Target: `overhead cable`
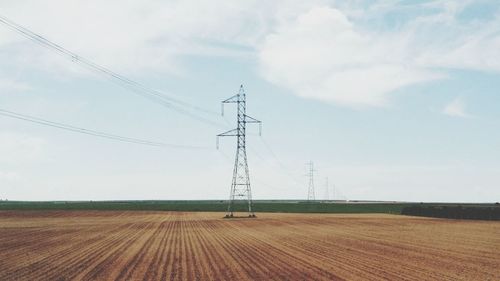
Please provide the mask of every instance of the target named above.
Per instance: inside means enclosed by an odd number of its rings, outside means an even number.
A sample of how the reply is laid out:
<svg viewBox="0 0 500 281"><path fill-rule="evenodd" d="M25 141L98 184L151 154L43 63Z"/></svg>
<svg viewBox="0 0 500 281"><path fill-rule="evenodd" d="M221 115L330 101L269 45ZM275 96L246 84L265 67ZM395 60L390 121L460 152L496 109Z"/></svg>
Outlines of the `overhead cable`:
<svg viewBox="0 0 500 281"><path fill-rule="evenodd" d="M60 129L74 132L84 134L105 138L117 141L132 143L151 146L162 147L166 147L182 149L209 149L209 147L199 146L194 146L177 144L173 144L153 141L142 139L121 136L104 132L87 129L66 124L47 120L14 112L6 110L0 109L0 115L17 119L34 123L47 126L54 127Z"/></svg>
<svg viewBox="0 0 500 281"><path fill-rule="evenodd" d="M1 15L0 16L0 22L28 39L65 57L99 74L104 75L113 82L135 93L180 113L202 122L219 127L223 127L222 125L202 116L196 114L190 111L196 111L208 114L218 115L218 113L191 104L169 96L164 93L146 86L117 73L105 67L91 61L73 52L24 27L16 23Z"/></svg>

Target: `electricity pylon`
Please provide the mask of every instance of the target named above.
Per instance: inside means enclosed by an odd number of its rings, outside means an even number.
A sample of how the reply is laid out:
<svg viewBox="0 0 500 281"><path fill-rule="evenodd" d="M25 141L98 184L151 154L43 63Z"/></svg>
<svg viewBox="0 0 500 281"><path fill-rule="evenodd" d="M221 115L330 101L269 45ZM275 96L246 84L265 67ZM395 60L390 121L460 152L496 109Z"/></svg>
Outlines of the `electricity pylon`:
<svg viewBox="0 0 500 281"><path fill-rule="evenodd" d="M314 201L315 199L314 180L314 171L315 173L314 167L314 163L311 161L305 164L309 167L307 176L309 177L308 192L307 200L310 201Z"/></svg>
<svg viewBox="0 0 500 281"><path fill-rule="evenodd" d="M325 199L326 201L330 200L329 189L329 182L328 177L326 177L325 182Z"/></svg>
<svg viewBox="0 0 500 281"><path fill-rule="evenodd" d="M241 84L238 94L223 101L222 102L222 115L224 115L224 104L229 103L237 103L237 128L217 135L217 149L219 145L219 137L232 136L237 136L237 146L231 187L228 208L225 217L229 219L233 217L235 203L238 201L247 201L248 207L248 217L256 217L252 209L252 198L246 150L246 123L259 123L259 135L261 132L261 121L258 120L246 115L246 95L243 86Z"/></svg>

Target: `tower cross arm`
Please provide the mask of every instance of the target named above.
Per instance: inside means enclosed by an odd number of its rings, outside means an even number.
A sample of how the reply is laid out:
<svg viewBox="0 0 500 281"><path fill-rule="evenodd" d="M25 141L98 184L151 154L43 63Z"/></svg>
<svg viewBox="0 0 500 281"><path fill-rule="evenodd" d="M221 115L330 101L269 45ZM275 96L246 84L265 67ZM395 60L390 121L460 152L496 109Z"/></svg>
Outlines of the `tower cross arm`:
<svg viewBox="0 0 500 281"><path fill-rule="evenodd" d="M236 136L238 135L238 131L237 129L234 129L227 131L223 133L217 135L217 137L230 136Z"/></svg>
<svg viewBox="0 0 500 281"><path fill-rule="evenodd" d="M227 99L222 101L222 103L237 103L238 101L238 95L239 94L235 95Z"/></svg>
<svg viewBox="0 0 500 281"><path fill-rule="evenodd" d="M256 119L245 114L245 122L248 123L255 123L259 124L259 135L262 135L262 121Z"/></svg>
<svg viewBox="0 0 500 281"><path fill-rule="evenodd" d="M222 101L221 104L221 115L224 116L224 104L229 103L238 103L239 101L239 94L235 95L227 99Z"/></svg>
<svg viewBox="0 0 500 281"><path fill-rule="evenodd" d="M256 119L248 115L245 115L245 119L246 123L262 123L262 121Z"/></svg>
<svg viewBox="0 0 500 281"><path fill-rule="evenodd" d="M219 149L219 137L234 136L238 136L238 129L233 129L228 131L227 131L223 133L217 135L216 138L216 148Z"/></svg>

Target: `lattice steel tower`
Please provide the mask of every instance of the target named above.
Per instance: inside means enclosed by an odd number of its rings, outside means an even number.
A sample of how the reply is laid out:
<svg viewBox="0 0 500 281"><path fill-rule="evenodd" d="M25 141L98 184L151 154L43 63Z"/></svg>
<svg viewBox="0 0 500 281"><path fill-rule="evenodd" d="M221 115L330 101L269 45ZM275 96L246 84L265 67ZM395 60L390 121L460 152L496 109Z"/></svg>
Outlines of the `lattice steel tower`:
<svg viewBox="0 0 500 281"><path fill-rule="evenodd" d="M308 173L307 175L309 179L308 188L308 195L307 200L310 201L314 201L315 199L314 180L314 171L315 173L314 167L314 163L311 161L305 164L308 166Z"/></svg>
<svg viewBox="0 0 500 281"><path fill-rule="evenodd" d="M238 94L223 101L222 102L222 116L224 113L224 104L229 103L237 103L237 128L228 131L221 134L217 135L217 149L218 147L219 137L232 136L237 136L237 145L234 168L229 201L227 212L225 216L227 218L233 217L235 204L239 201L244 203L245 199L248 206L248 217L256 217L252 209L252 198L246 150L246 123L259 123L259 134L261 131L261 121L258 120L251 117L246 114L246 95L243 86L241 84Z"/></svg>
<svg viewBox="0 0 500 281"><path fill-rule="evenodd" d="M329 189L329 180L327 176L325 179L325 200L328 200L326 201L330 200Z"/></svg>

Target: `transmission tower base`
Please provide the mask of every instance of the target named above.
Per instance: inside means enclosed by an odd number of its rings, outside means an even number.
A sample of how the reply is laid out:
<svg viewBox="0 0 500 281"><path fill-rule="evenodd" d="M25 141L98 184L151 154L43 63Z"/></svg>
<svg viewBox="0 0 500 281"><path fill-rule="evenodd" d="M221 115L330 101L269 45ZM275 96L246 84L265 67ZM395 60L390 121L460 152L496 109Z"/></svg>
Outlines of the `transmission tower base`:
<svg viewBox="0 0 500 281"><path fill-rule="evenodd" d="M222 218L226 219L239 218L256 218L258 217L254 214L250 214L246 216L235 216L232 214L227 214Z"/></svg>

